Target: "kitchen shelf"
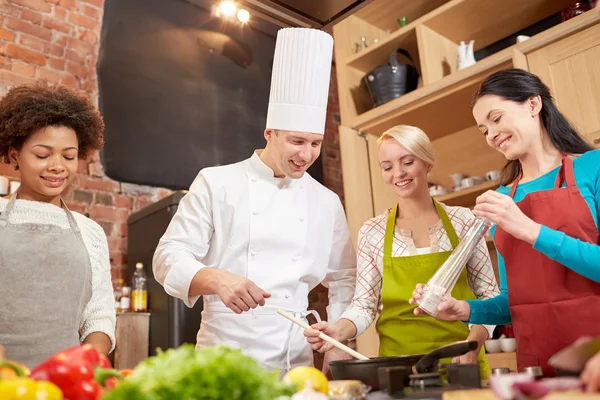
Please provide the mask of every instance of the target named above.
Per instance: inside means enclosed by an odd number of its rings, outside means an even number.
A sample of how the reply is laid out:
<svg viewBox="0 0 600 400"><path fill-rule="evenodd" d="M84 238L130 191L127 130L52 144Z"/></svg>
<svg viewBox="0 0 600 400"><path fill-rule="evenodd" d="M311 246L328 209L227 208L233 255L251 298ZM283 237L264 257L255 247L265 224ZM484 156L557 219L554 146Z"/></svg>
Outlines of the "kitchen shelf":
<svg viewBox="0 0 600 400"><path fill-rule="evenodd" d="M494 190L500 185L499 181L487 181L483 183L469 188L454 192L444 195L435 197L436 200L450 206L467 205L474 205L477 197L485 192L489 190Z"/></svg>
<svg viewBox="0 0 600 400"><path fill-rule="evenodd" d="M409 22L414 21L451 0L378 0L357 11L354 15L364 21L385 31L388 30L393 32L400 28L397 21L402 16L407 17Z"/></svg>
<svg viewBox="0 0 600 400"><path fill-rule="evenodd" d="M427 15L423 23L430 28L457 44L461 41L467 42L474 39L475 50L483 48L513 34L553 15L572 4L574 0L499 0L493 1L471 0L454 0L443 5Z"/></svg>
<svg viewBox="0 0 600 400"><path fill-rule="evenodd" d="M512 58L513 46L482 60L472 66L459 71L429 85L421 87L400 97L352 118L352 128L362 132L377 135L398 124L405 124L418 126L425 131L431 140L465 129L475 124L469 105L475 91L485 77L494 72L512 66Z"/></svg>

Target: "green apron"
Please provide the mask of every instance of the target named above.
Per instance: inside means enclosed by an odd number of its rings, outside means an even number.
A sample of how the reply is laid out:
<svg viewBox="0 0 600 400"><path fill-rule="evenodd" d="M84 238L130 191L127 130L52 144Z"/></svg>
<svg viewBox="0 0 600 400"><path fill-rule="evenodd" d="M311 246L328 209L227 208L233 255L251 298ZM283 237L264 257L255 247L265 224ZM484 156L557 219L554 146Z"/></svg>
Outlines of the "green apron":
<svg viewBox="0 0 600 400"><path fill-rule="evenodd" d="M408 303L414 289L418 283L426 283L449 256L451 251L409 256L391 257L397 206L391 210L388 218L384 242L382 289L381 300L383 307L376 326L380 340L379 356L393 356L415 354L426 354L444 345L465 340L470 333L468 325L460 321L440 321L428 315L413 315L414 306ZM451 293L454 298L464 300L477 298L468 288L466 267L461 273L455 286ZM458 245L459 240L446 212L439 203L433 201L450 240L453 249ZM491 375L482 345L478 360L482 379L486 379ZM451 362L451 358L441 362Z"/></svg>

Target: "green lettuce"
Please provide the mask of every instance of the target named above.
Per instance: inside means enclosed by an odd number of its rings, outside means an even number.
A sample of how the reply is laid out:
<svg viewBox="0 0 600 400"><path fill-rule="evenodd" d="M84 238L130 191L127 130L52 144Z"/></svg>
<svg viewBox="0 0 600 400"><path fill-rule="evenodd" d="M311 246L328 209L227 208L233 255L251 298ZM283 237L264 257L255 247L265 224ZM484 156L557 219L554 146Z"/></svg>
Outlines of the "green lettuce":
<svg viewBox="0 0 600 400"><path fill-rule="evenodd" d="M277 371L267 371L261 367L255 359L245 355L239 350L222 346L218 346L196 350L193 345L187 344L178 348L160 352L155 356L146 359L137 366L132 374L103 396L101 400L173 400L177 399L194 400L273 400L281 396L288 396L296 392L296 387L284 384L280 379Z"/></svg>

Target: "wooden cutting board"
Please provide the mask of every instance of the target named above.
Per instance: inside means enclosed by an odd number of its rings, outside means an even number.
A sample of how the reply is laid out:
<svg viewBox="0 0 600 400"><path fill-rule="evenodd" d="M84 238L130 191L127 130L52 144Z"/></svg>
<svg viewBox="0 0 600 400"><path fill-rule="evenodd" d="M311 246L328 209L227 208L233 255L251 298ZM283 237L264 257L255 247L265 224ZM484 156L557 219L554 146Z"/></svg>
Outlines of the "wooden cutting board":
<svg viewBox="0 0 600 400"><path fill-rule="evenodd" d="M450 391L443 394L443 400L499 400L493 393L491 389L472 389L474 390ZM543 398L543 400L583 400L600 399L600 393L592 394L579 391L568 391L564 392L559 392L553 393Z"/></svg>

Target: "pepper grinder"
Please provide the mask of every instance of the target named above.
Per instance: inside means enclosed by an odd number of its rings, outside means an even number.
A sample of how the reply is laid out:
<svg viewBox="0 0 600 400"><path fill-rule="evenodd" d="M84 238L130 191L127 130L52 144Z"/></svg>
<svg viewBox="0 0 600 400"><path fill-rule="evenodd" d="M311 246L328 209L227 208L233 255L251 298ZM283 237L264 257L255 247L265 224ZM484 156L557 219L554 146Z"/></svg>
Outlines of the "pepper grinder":
<svg viewBox="0 0 600 400"><path fill-rule="evenodd" d="M490 220L486 219L476 218L464 238L453 251L447 259L427 283L421 297L417 302L420 308L433 317L437 316L437 310L439 305L452 291L463 269L476 246L483 238L493 224Z"/></svg>

